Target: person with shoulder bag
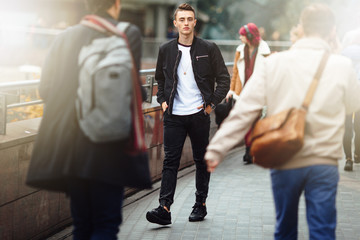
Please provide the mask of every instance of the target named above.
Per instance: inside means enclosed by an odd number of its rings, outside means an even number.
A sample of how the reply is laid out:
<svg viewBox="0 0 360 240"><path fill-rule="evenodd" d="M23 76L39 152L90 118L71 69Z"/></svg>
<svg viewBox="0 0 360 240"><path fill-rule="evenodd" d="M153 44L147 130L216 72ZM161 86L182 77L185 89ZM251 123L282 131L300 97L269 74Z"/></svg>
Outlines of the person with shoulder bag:
<svg viewBox="0 0 360 240"><path fill-rule="evenodd" d="M147 152L145 144L142 105L143 99L139 74L141 55L141 34L138 28L131 24L118 22L121 6L120 0L85 0L91 15L86 15L79 24L66 30L57 37L49 52L43 68L40 84L40 94L45 104L45 110L33 151L26 182L29 186L52 191L65 192L70 198L71 213L73 220L73 239L116 239L122 219L122 205L124 194L124 187L151 188L151 182Z"/></svg>
<svg viewBox="0 0 360 240"><path fill-rule="evenodd" d="M330 43L336 34L334 14L326 4L313 4L306 7L301 13L300 24L304 34L290 49L270 56L265 60L262 68L253 75L251 80L243 90L233 109L209 144L205 157L208 167L208 171L212 172L225 157L226 153L240 142L258 118L264 106L267 106L267 115L263 120L270 119L289 109L301 109L306 114L303 131L303 143L288 156L289 149L285 146L282 151L277 152L278 158L285 158L283 162L271 168L270 172L273 195L276 213L276 224L274 239L297 239L298 213L300 195L304 194L306 205L306 212L309 230L309 239L336 239L336 196L339 178L338 163L343 157L342 139L344 132L345 114L360 110L360 102L357 97L360 90L360 83L357 79L351 61L343 56L335 54L326 55L331 52ZM302 105L309 89L313 90L311 103ZM267 150L259 149L271 155L276 155L271 148ZM323 65L322 75L317 74ZM282 133L278 127L273 130ZM310 87L313 83L318 87ZM275 122L274 118L270 123ZM270 139L268 143L274 141Z"/></svg>

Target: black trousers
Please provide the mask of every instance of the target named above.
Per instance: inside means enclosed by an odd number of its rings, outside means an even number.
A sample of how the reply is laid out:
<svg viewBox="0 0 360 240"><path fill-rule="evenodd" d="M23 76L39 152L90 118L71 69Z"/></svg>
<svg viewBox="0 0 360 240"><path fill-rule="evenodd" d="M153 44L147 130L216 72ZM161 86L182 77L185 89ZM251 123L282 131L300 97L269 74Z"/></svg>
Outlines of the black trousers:
<svg viewBox="0 0 360 240"><path fill-rule="evenodd" d="M70 195L71 212L74 226L73 235L73 239L76 240L92 239L93 240L97 239L101 240L108 239L108 240L112 239L116 240L120 225L122 221L122 207L124 192L124 188L120 186L103 183L96 181L81 179L68 179L69 190L68 194Z"/></svg>
<svg viewBox="0 0 360 240"><path fill-rule="evenodd" d="M161 188L159 201L161 206L165 206L169 209L173 202L176 186L178 170L181 156L185 140L188 134L191 141L193 156L196 167L196 202L205 203L208 193L208 189L210 177L210 173L208 172L204 157L209 140L210 122L210 116L201 111L191 115L181 116L164 113L164 146L165 158L163 164Z"/></svg>
<svg viewBox="0 0 360 240"><path fill-rule="evenodd" d="M353 132L355 132L355 139L354 141L355 145L354 154L360 157L360 111L355 113L354 124L352 121L352 114L347 115L345 121L345 132L343 141L345 156L346 154L346 158L351 158L351 145L353 136Z"/></svg>

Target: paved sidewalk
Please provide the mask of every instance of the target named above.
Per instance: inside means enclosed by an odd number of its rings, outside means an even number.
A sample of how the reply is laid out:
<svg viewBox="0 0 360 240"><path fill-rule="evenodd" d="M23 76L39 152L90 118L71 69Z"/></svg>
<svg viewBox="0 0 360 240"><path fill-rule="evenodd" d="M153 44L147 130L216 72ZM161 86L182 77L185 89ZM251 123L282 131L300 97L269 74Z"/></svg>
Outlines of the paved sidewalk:
<svg viewBox="0 0 360 240"><path fill-rule="evenodd" d="M163 240L178 240L233 239L245 240L250 239L273 239L275 220L275 215L271 190L269 171L253 165L244 165L242 161L244 150L240 149L229 154L227 158L216 170L211 176L209 194L207 202L208 214L203 222L189 222L188 218L195 200L194 166L180 172L174 202L171 209L172 215L172 224L165 227L147 222L145 216L147 211L158 206L159 187L161 183L156 183L153 190L138 193L125 200L123 211L124 221L117 239L139 240ZM354 172L344 172L343 168L346 161L342 160L339 164L339 170L341 175L338 192L337 201L338 216L337 239L342 240L360 240L360 164L354 164ZM304 199L301 199L299 214L299 240L308 238L308 232L306 223ZM49 239L69 239L64 237L71 229L64 230L61 238L55 236Z"/></svg>

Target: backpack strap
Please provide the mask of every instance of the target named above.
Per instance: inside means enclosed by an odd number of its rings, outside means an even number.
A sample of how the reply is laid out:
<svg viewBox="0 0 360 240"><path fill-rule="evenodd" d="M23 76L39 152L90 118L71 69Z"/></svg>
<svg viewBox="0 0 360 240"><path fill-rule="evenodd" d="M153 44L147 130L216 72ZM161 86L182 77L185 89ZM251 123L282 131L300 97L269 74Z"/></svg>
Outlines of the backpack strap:
<svg viewBox="0 0 360 240"><path fill-rule="evenodd" d="M131 50L127 36L125 33L128 28L131 24L127 22L121 22L116 26L112 23L104 18L100 17L96 15L87 15L79 22L83 25L94 29L110 36L115 35L124 39L126 43L127 47L130 51L131 54ZM135 66L134 62L133 60L133 65Z"/></svg>
<svg viewBox="0 0 360 240"><path fill-rule="evenodd" d="M87 15L82 19L81 24L94 29L103 33L110 35L116 35L124 38L127 39L125 33L126 29L130 26L130 24L126 22L121 22L116 26L107 20L103 18L96 15Z"/></svg>
<svg viewBox="0 0 360 240"><path fill-rule="evenodd" d="M117 29L121 32L125 34L130 25L130 23L128 22L119 22L117 26Z"/></svg>
<svg viewBox="0 0 360 240"><path fill-rule="evenodd" d="M107 33L106 29L99 25L91 21L86 20L82 20L80 23L85 26L93 29L105 34L107 34Z"/></svg>

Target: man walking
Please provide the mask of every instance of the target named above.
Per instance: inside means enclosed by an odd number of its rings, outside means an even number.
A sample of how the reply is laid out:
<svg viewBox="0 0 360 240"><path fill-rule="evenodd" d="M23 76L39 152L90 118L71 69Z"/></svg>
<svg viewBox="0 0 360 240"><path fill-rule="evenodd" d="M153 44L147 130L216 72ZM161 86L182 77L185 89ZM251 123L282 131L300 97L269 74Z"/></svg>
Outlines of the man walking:
<svg viewBox="0 0 360 240"><path fill-rule="evenodd" d="M338 160L343 158L342 140L344 132L345 113L350 113L360 109L359 93L360 89L360 84L356 77L351 61L343 56L331 54L326 64L321 78L318 83L315 94L307 111L303 147L295 156L275 169L271 169L271 176L272 188L276 212L276 227L274 236L275 240L286 239L297 239L298 213L299 199L303 192L306 203L306 212L309 229L309 239L313 240L318 239L334 240L336 227L336 195L339 178L338 167ZM205 156L209 171L213 171L224 158L227 151L240 142L260 113L263 107L267 105L267 114L271 116L292 107L300 107L306 93L324 54L331 52L330 42L335 38L335 16L328 6L320 4L314 4L305 8L301 14L300 23L305 36L297 41L289 50L269 56L264 63L264 67L253 75L251 80L243 91L229 116L223 123L209 145Z"/></svg>
<svg viewBox="0 0 360 240"><path fill-rule="evenodd" d="M122 218L122 205L125 186L143 188L151 188L151 183L145 146L142 144L144 139L141 103L140 82L138 75L141 57L141 33L135 25L127 25L120 37L116 30L121 31L117 28L121 5L120 0L84 0L91 15L84 17L81 23L66 30L57 37L48 55L43 68L40 85L40 94L46 105L40 128L34 148L26 183L33 187L56 191L65 192L70 198L71 212L74 226L73 233L73 239L93 239L110 240L117 239L117 235ZM87 83L88 89L92 88L92 95L88 94L94 102L91 113L100 112L99 108L105 102L117 107L110 110L111 116L107 115L108 111L101 111L101 118L108 120L113 116L120 116L115 121L125 133L115 139L100 139L106 141L100 142L93 141L81 127L79 121L91 114L85 114L81 118L75 103L80 99L79 91L81 86ZM115 132L113 126L103 125L101 133ZM98 63L94 68L86 68L89 64L103 62L100 68ZM88 56L79 64L83 56ZM107 101L110 94L112 102ZM130 62L134 56L134 65ZM129 47L125 44L128 39Z"/></svg>
<svg viewBox="0 0 360 240"><path fill-rule="evenodd" d="M177 176L183 145L188 134L192 145L193 156L196 166L196 200L188 221L202 221L207 213L205 204L208 193L210 174L207 170L204 156L209 139L210 121L210 114L217 104L222 101L229 89L230 77L221 54L216 44L207 41L200 38L195 37L194 32L196 21L194 8L188 4L180 4L174 14L174 25L178 30L179 34L178 38L171 40L160 47L157 63L155 77L158 82L157 100L161 105L164 112L164 144L165 158L163 164L162 178L159 202L160 206L148 212L146 216L148 221L163 225L171 224L171 218L170 207L173 201L176 186ZM217 85L215 90L215 82Z"/></svg>

